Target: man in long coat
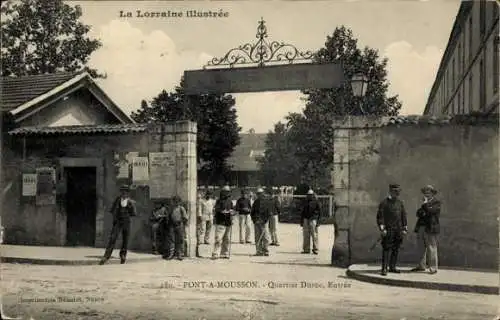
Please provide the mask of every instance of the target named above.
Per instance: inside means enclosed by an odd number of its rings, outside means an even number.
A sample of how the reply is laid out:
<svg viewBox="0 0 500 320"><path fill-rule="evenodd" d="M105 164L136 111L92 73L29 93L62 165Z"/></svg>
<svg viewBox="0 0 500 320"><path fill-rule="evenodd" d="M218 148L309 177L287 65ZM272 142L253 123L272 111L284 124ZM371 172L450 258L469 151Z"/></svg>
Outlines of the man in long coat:
<svg viewBox="0 0 500 320"><path fill-rule="evenodd" d="M441 209L441 201L436 198L437 191L431 184L421 189L424 196L423 202L421 206L417 211L417 216L418 218L415 230L421 237L419 244L423 244L423 248L420 248L422 256L418 266L411 271L426 271L427 261L429 262L430 273L433 274L437 273L438 267L437 238L440 231L440 224L439 220Z"/></svg>
<svg viewBox="0 0 500 320"><path fill-rule="evenodd" d="M400 186L397 184L391 184L389 187L389 194L380 204L378 208L376 222L382 237L382 267L381 274L385 276L389 270L389 272L398 273L400 272L396 267L399 249L403 240L403 236L407 233L407 214L403 203L399 198L401 190Z"/></svg>

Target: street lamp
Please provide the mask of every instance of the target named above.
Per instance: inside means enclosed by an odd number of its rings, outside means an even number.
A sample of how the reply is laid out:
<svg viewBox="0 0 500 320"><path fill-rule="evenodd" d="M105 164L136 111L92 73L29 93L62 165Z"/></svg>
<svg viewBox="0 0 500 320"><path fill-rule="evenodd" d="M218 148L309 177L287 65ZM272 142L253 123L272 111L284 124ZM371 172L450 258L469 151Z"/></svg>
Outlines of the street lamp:
<svg viewBox="0 0 500 320"><path fill-rule="evenodd" d="M363 97L365 96L368 85L368 78L365 74L361 73L354 74L351 80L351 85L354 97Z"/></svg>
<svg viewBox="0 0 500 320"><path fill-rule="evenodd" d="M356 73L351 79L351 84L353 95L360 98L364 97L366 93L368 85L368 78L365 74L361 73ZM364 110L362 106L362 103L360 101L360 109L363 115L364 114L365 114Z"/></svg>

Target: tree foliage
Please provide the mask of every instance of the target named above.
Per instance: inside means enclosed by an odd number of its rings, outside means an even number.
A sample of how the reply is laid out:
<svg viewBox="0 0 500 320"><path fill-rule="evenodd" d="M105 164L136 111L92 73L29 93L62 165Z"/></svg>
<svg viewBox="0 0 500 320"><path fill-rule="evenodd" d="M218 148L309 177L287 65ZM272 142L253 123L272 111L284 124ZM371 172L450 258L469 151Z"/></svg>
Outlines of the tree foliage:
<svg viewBox="0 0 500 320"><path fill-rule="evenodd" d="M240 141L239 133L242 129L238 125L234 98L230 95L219 94L185 95L184 90L184 83L181 79L181 84L175 88L173 92L168 92L164 90L148 104L144 99L141 103L141 108L130 116L136 121L144 123L189 120L197 122L198 133L197 138L197 160L201 167L201 173L208 177L208 183L217 184L227 181L230 168L226 162Z"/></svg>
<svg viewBox="0 0 500 320"><path fill-rule="evenodd" d="M288 124L284 126L278 123L273 132L269 134L266 155L261 164L264 179L271 179L273 184L281 184L282 180L306 183L316 188L320 187L328 188L330 183L330 172L333 159L333 121L335 117L350 115L382 115L390 116L398 114L401 106L398 96L388 96L387 64L388 60L380 57L377 50L367 47L360 49L352 31L344 26L340 26L335 29L332 35L327 37L324 47L318 50L312 60L316 63L341 63L343 67L345 78L349 79L358 72L364 73L369 78L369 85L365 96L361 98L353 96L349 80L337 88L325 89L304 90L305 97L305 107L302 113L290 114L287 118ZM277 147L276 136L287 146L286 161L276 156L284 146Z"/></svg>
<svg viewBox="0 0 500 320"><path fill-rule="evenodd" d="M1 14L2 18L1 27L2 46L1 50L2 76L17 76L50 73L61 71L72 72L85 69L94 77L103 77L97 71L85 66L89 59L91 54L101 46L100 41L86 37L91 27L79 21L82 11L80 6L73 7L60 0L22 0L18 2L8 1L1 4Z"/></svg>

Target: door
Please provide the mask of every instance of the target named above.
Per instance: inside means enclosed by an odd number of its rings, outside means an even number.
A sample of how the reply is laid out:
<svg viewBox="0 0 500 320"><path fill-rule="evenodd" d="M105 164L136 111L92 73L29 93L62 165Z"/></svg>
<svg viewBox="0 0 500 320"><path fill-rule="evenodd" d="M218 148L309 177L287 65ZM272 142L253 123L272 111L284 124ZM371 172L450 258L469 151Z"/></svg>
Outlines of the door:
<svg viewBox="0 0 500 320"><path fill-rule="evenodd" d="M66 192L66 209L67 221L66 244L69 246L95 246L95 233L97 206L96 179L96 167L66 167L65 170L67 187Z"/></svg>

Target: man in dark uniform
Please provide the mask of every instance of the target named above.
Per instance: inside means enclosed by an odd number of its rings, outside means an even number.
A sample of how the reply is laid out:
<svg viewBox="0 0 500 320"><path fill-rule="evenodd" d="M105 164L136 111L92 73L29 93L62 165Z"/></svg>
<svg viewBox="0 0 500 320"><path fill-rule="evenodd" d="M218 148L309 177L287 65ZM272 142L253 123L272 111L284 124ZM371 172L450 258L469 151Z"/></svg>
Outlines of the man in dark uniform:
<svg viewBox="0 0 500 320"><path fill-rule="evenodd" d="M301 220L300 225L302 226L303 234L303 249L302 254L310 254L310 243L312 237L312 250L313 254L318 255L318 232L319 220L321 216L321 208L313 190L308 190L306 198L304 202L301 214Z"/></svg>
<svg viewBox="0 0 500 320"><path fill-rule="evenodd" d="M235 210L238 214L239 226L239 240L241 244L247 243L247 244L251 243L250 238L250 231L251 233L250 224L250 214L252 205L250 200L248 191L242 188L241 193L241 197L237 201Z"/></svg>
<svg viewBox="0 0 500 320"><path fill-rule="evenodd" d="M110 259L119 233L121 232L122 236L122 246L120 252L120 258L121 264L124 264L126 260L127 249L129 236L131 217L136 215L136 208L134 200L130 199L129 194L130 188L126 184L120 188L121 195L116 198L112 206L110 211L113 216L113 225L109 240L104 255L99 264L102 265Z"/></svg>
<svg viewBox="0 0 500 320"><path fill-rule="evenodd" d="M272 204L270 199L264 194L264 190L260 187L257 191L257 198L254 202L252 208L251 214L251 218L254 224L255 241L256 251L256 256L269 256L269 252L268 248L269 242L268 229L268 222L272 215Z"/></svg>
<svg viewBox="0 0 500 320"><path fill-rule="evenodd" d="M162 241L162 236L165 232L163 227L165 224L164 218L165 219L167 215L167 210L166 203L162 202L153 210L150 218L151 224L151 230L152 252L154 255L158 255L164 245L164 241Z"/></svg>
<svg viewBox="0 0 500 320"><path fill-rule="evenodd" d="M381 274L385 276L387 272L400 273L396 268L397 260L400 246L403 240L403 236L407 233L407 214L403 203L399 198L401 190L400 186L397 184L389 184L389 196L380 203L377 213L377 225L381 233L382 239L382 267Z"/></svg>
<svg viewBox="0 0 500 320"><path fill-rule="evenodd" d="M214 210L215 212L214 220L215 224L215 236L214 247L212 255L212 259L218 259L220 254L220 258L229 259L230 249L230 237L232 230L232 223L234 212L233 204L231 198L231 190L229 186L224 186L220 193L220 198L216 201Z"/></svg>

